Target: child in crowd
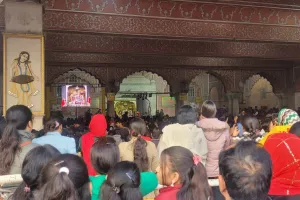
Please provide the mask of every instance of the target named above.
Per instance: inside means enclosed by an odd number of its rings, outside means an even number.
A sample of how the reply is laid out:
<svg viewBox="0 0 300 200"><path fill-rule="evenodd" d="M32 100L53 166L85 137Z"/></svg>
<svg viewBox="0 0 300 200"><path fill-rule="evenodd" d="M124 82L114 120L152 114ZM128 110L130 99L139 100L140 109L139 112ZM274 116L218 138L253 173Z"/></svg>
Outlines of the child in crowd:
<svg viewBox="0 0 300 200"><path fill-rule="evenodd" d="M49 144L53 146L58 149L61 153L68 153L75 154L77 153L75 140L72 138L64 136L61 135L63 129L62 125L64 120L53 118L46 123L45 127L46 135L39 138L35 138L32 142L40 145Z"/></svg>
<svg viewBox="0 0 300 200"><path fill-rule="evenodd" d="M38 181L39 175L43 167L52 159L60 155L60 153L57 149L50 145L43 145L45 146L40 146L36 147L30 151L28 153L26 156L22 165L22 169L21 173L23 180L23 181L16 190L13 195L11 199L14 200L28 200L33 199L33 193L37 188Z"/></svg>
<svg viewBox="0 0 300 200"><path fill-rule="evenodd" d="M242 141L240 140L247 141L252 140L257 142L262 138L259 121L258 120L256 117L248 116L244 116L242 120L243 133L242 136L238 136L233 138L234 141Z"/></svg>
<svg viewBox="0 0 300 200"><path fill-rule="evenodd" d="M116 164L109 172L106 180L101 188L101 200L142 200L143 198L139 188L140 182L141 181L140 172L137 165L132 162L124 161Z"/></svg>
<svg viewBox="0 0 300 200"><path fill-rule="evenodd" d="M159 141L162 134L162 131L158 128L154 127L156 128L153 128L152 133L152 141L157 147L159 142Z"/></svg>
<svg viewBox="0 0 300 200"><path fill-rule="evenodd" d="M201 163L199 157L193 155L191 151L183 147L178 146L174 146L164 150L161 155L160 166L157 170L157 174L159 181L161 185L166 186L160 190L160 194L154 200L213 200L213 196L212 191L208 183L208 180L205 168Z"/></svg>
<svg viewBox="0 0 300 200"><path fill-rule="evenodd" d="M119 149L114 139L110 137L101 137L93 146L91 150L91 159L93 167L97 172L99 174L96 176L90 176L90 180L91 182L90 187L92 194L92 200L99 200L100 194L99 196L100 189L105 180L108 173L110 169L114 167L120 160L120 154ZM140 190L143 196L144 196L155 190L158 184L158 181L155 174L152 172L141 172L141 179Z"/></svg>
<svg viewBox="0 0 300 200"><path fill-rule="evenodd" d="M75 155L71 154L64 154L57 157L48 163L42 170L40 174L38 186L38 191L34 195L34 199L41 200L51 200L55 199L68 200L90 200L91 198L89 187L89 182L88 171L86 166L83 160L79 157Z"/></svg>

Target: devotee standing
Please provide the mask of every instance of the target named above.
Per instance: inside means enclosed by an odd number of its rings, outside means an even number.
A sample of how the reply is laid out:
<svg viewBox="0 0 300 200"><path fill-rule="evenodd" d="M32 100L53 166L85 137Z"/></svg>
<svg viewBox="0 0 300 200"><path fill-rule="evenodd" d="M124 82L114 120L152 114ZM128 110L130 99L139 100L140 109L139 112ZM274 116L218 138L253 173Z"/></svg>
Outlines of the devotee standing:
<svg viewBox="0 0 300 200"><path fill-rule="evenodd" d="M90 132L86 134L83 135L81 141L81 147L83 158L88 168L88 171L90 176L94 176L97 174L93 167L92 166L90 156L90 152L93 145L99 137L106 136L107 122L105 116L101 114L97 114L92 117L89 127L90 128Z"/></svg>
<svg viewBox="0 0 300 200"><path fill-rule="evenodd" d="M218 179L219 172L218 161L220 152L230 146L231 142L231 138L229 132L229 127L227 123L220 121L216 118L215 118L217 111L216 105L211 101L205 101L202 106L201 111L200 121L198 122L198 126L202 129L207 140L208 152L206 165L205 165L207 173L209 179L216 180ZM214 199L222 199L222 195L221 195L218 187L213 187Z"/></svg>
<svg viewBox="0 0 300 200"><path fill-rule="evenodd" d="M278 125L277 125L266 135L258 142L263 145L265 145L264 144L269 136L274 134L283 133L287 133L290 131L291 125L292 127L295 123L300 121L300 119L297 113L297 112L294 111L290 109L283 109L279 112L278 117Z"/></svg>
<svg viewBox="0 0 300 200"><path fill-rule="evenodd" d="M75 154L77 153L75 139L61 135L63 130L62 125L62 120L58 119L51 119L46 123L45 127L46 135L39 138L33 139L33 141L31 142L42 145L49 144L53 146L59 150L61 154L66 153Z"/></svg>
<svg viewBox="0 0 300 200"><path fill-rule="evenodd" d="M270 187L272 174L272 162L270 156L266 150L253 141L241 141L235 146L224 151L220 153L219 160L219 167L220 171L219 182L220 191L225 198L225 200L272 200L268 198L268 192Z"/></svg>
<svg viewBox="0 0 300 200"><path fill-rule="evenodd" d="M23 161L27 153L38 145L32 143L32 135L31 133L33 125L33 115L30 109L26 106L20 105L16 105L8 109L6 113L6 126L3 132L2 137L0 141L0 175L15 174L20 174L22 166Z"/></svg>
<svg viewBox="0 0 300 200"><path fill-rule="evenodd" d="M270 136L265 143L264 147L269 153L271 157L273 166L273 172L270 190L269 191L269 197L275 200L280 199L293 199L297 200L300 199L300 145L300 138L295 135L288 133L282 133L280 134L274 134Z"/></svg>
<svg viewBox="0 0 300 200"><path fill-rule="evenodd" d="M180 108L177 118L178 123L168 125L163 129L163 133L160 139L158 146L159 156L163 150L170 147L175 146L181 146L186 148L193 152L193 154L200 156L202 164L205 165L206 161L207 153L207 142L202 130L202 129L196 126L196 123L198 119L198 115L192 107L188 105L185 105Z"/></svg>

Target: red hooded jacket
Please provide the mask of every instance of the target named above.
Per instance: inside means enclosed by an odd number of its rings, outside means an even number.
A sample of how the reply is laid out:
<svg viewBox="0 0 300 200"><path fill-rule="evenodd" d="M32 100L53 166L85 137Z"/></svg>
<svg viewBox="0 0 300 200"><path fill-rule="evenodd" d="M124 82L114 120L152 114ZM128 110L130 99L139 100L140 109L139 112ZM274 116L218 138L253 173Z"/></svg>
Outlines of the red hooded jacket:
<svg viewBox="0 0 300 200"><path fill-rule="evenodd" d="M95 142L95 138L99 137L106 136L107 123L104 115L100 114L96 114L98 115L93 116L90 123L89 128L90 128L90 132L82 136L82 148L83 158L88 168L89 177L90 176L95 176L98 174L97 173L92 166L91 161L91 156L90 152L92 147Z"/></svg>

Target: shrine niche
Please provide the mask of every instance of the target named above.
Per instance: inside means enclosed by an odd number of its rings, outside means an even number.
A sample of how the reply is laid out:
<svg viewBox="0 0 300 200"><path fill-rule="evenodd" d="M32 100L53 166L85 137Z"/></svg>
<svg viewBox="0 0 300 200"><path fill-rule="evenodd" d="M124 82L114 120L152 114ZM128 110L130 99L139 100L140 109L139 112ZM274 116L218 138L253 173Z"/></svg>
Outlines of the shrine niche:
<svg viewBox="0 0 300 200"><path fill-rule="evenodd" d="M77 116L82 116L87 109L91 109L93 113L97 112L101 107L103 99L101 98L102 96L101 84L99 80L94 76L87 72L80 69L72 69L68 71L61 74L54 79L53 80L50 85L50 89L46 95L46 99L48 106L52 111L56 111L57 109L61 110L67 116L73 116L75 112ZM60 108L67 102L63 102L62 94L63 92L63 87L68 85L79 87L84 86L88 86L89 88L90 107L83 108L68 107Z"/></svg>

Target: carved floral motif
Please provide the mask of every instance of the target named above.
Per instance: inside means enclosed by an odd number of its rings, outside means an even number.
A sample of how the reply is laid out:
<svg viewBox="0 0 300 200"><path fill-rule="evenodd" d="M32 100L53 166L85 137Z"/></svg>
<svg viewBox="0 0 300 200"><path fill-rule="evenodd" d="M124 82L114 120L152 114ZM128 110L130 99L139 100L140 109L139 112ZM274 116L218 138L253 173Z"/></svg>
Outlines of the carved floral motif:
<svg viewBox="0 0 300 200"><path fill-rule="evenodd" d="M92 14L67 12L48 10L44 16L44 28L47 30L57 30L80 31L103 32L139 35L166 36L170 37L174 36L189 37L232 39L233 38L237 39L250 40L287 41L300 41L298 34L298 28L286 26L269 26L249 24L216 23L212 22L179 20L171 19L160 19L144 18L128 16Z"/></svg>

